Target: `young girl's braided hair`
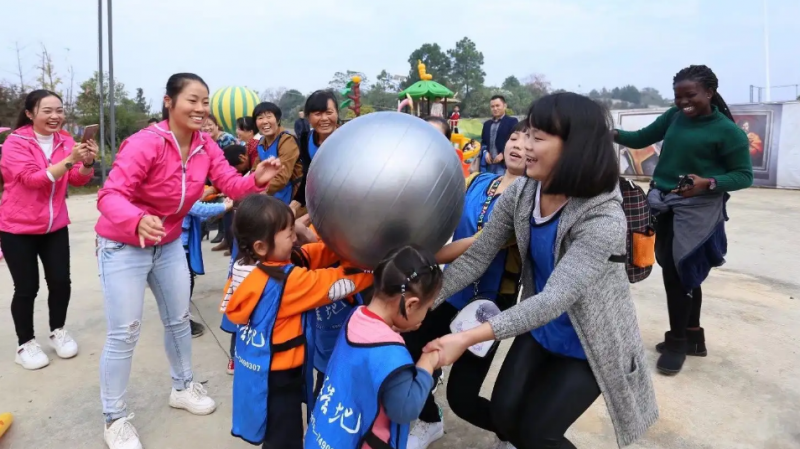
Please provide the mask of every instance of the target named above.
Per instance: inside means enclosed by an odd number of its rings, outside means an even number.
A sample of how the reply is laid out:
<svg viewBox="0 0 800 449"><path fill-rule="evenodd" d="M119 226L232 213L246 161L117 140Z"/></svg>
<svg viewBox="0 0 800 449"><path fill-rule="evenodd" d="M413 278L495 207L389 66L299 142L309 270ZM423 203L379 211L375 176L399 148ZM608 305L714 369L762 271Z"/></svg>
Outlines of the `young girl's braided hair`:
<svg viewBox="0 0 800 449"><path fill-rule="evenodd" d="M374 271L374 284L376 296L393 297L400 294L400 302L399 307L401 315L406 318L405 298L407 294L415 296L424 302L435 299L434 297L441 288L443 278L441 269L437 265L433 254L426 250L412 246L405 246L390 252L377 266Z"/></svg>
<svg viewBox="0 0 800 449"><path fill-rule="evenodd" d="M711 104L717 107L719 111L732 121L735 121L728 106L718 91L719 82L717 77L711 69L705 65L691 65L679 71L673 78L673 84L688 80L696 82L701 85L705 89L713 92L711 99Z"/></svg>

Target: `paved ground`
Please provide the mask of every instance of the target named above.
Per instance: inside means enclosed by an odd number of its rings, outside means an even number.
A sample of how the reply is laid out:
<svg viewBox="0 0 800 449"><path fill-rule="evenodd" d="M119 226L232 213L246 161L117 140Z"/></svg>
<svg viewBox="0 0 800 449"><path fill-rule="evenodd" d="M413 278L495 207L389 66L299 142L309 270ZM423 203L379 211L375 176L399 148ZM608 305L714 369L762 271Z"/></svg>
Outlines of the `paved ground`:
<svg viewBox="0 0 800 449"><path fill-rule="evenodd" d="M800 192L753 190L737 194L730 204L729 263L723 268L715 271L704 286L704 318L710 354L706 359L690 359L679 377L667 378L653 374L662 417L636 448L733 448L786 449L800 447L800 274L800 240L792 230L800 220ZM9 311L12 287L7 269L0 267L0 410L14 413L17 421L0 442L0 449L103 448L98 379L98 358L104 342L105 326L102 300L93 250L96 213L93 195L70 198L71 217L73 290L68 326L82 347L77 359L65 361L55 358L49 367L37 372L26 372L12 362L16 341ZM253 447L229 437L231 377L225 374L226 355L215 338L225 341L217 326L219 317L215 310L225 274L225 257L209 251L206 255L207 275L199 278L195 301L214 333L194 340L194 365L197 378L207 381L207 388L220 405L215 415L199 418L166 406L170 385L167 363L162 347L162 330L152 296L148 293L140 342L137 349L129 394L130 409L136 413L135 423L146 447L162 449L181 448L246 448ZM632 287L652 369L656 356L652 347L661 339L667 324L665 302L658 271L650 279ZM601 398L568 432L578 448L614 448L615 442L612 428ZM430 449L491 447L489 434L471 427L445 411L447 435ZM47 332L46 290L43 283L36 309L36 328L43 343ZM486 384L484 393L490 392L496 368Z"/></svg>

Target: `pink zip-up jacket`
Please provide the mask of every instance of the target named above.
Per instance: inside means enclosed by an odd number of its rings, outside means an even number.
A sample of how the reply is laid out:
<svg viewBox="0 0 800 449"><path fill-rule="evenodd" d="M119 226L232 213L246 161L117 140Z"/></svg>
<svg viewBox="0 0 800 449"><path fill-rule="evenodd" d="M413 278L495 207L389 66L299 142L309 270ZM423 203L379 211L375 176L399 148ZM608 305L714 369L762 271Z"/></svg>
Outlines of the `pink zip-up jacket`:
<svg viewBox="0 0 800 449"><path fill-rule="evenodd" d="M200 132L193 133L188 160L183 164L179 145L167 122L162 122L148 127L131 136L122 143L105 184L98 194L98 209L101 214L95 229L99 236L118 242L139 246L138 225L143 215L152 215L162 218L166 234L159 244L166 244L180 238L182 222L194 203L201 198L207 176L225 194L234 199L239 199L249 194L263 191L267 186L257 186L253 176L243 177L227 162L222 151L208 134ZM146 245L155 245L154 241L146 241Z"/></svg>
<svg viewBox="0 0 800 449"><path fill-rule="evenodd" d="M53 232L65 227L70 223L66 202L67 185L80 186L85 185L91 180L93 173L83 176L79 171L82 164L78 163L66 174L54 182L48 175L47 168L51 165L57 164L70 155L75 144L74 140L63 133L55 133L53 139L53 148L50 161L47 159L37 140L32 126L28 125L15 130L4 143L0 160L0 169L4 182L4 188L0 202L0 231L16 234L43 234Z"/></svg>

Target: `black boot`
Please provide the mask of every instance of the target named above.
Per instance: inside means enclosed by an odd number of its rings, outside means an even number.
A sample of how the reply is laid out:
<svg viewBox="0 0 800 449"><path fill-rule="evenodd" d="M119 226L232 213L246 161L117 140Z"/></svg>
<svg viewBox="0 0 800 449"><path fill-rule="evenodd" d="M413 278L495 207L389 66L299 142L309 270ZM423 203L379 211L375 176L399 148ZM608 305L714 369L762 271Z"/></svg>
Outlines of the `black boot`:
<svg viewBox="0 0 800 449"><path fill-rule="evenodd" d="M221 231L219 231L216 236L212 239L210 241L211 243L216 244L221 243L224 237L224 233Z"/></svg>
<svg viewBox="0 0 800 449"><path fill-rule="evenodd" d="M707 349L705 345L704 333L704 329L700 328L699 330L695 330L687 329L687 350L686 355L688 356L707 357ZM664 342L663 342L656 345L656 351L659 353L663 353L665 344Z"/></svg>
<svg viewBox="0 0 800 449"><path fill-rule="evenodd" d="M686 358L687 344L687 338L675 338L671 332L666 332L665 335L664 349L659 358L656 367L659 372L666 375L673 375L678 374L681 370Z"/></svg>
<svg viewBox="0 0 800 449"><path fill-rule="evenodd" d="M204 334L205 330L205 326L192 320L190 320L190 325L192 338L196 338L201 336Z"/></svg>

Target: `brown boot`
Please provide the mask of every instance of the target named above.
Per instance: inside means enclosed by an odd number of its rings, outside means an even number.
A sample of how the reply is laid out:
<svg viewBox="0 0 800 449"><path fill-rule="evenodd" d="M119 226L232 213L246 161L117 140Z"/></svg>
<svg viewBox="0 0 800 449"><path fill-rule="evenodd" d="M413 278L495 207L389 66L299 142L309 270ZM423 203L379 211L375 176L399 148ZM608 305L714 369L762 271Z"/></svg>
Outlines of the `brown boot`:
<svg viewBox="0 0 800 449"><path fill-rule="evenodd" d="M211 251L224 251L229 249L229 245L228 245L227 241L224 240L217 245L211 248Z"/></svg>

